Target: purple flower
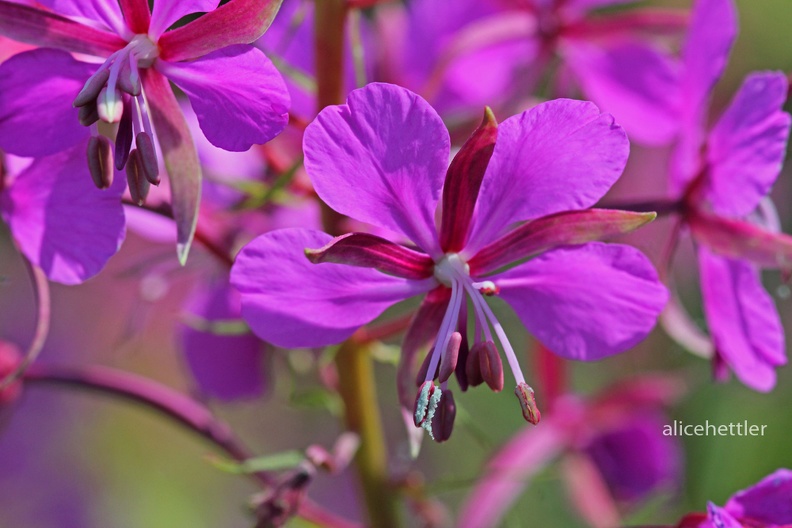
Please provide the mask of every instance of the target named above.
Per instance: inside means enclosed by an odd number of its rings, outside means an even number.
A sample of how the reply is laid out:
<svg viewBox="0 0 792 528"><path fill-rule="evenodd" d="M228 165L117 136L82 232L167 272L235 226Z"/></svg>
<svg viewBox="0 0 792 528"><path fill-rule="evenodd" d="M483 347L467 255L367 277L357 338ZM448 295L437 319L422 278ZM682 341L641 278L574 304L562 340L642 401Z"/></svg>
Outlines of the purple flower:
<svg viewBox="0 0 792 528"><path fill-rule="evenodd" d="M81 283L97 274L119 249L125 237L126 222L121 199L124 189L123 180L119 178L106 191L99 190L92 184L84 160L85 144L31 161L9 156L6 161L9 171L4 175L0 162L0 215L9 228L17 246L29 261L41 268L50 280L69 285Z"/></svg>
<svg viewBox="0 0 792 528"><path fill-rule="evenodd" d="M278 72L260 51L249 45L265 31L280 6L280 1L233 0L218 8L218 0L157 0L151 12L145 0L48 1L29 6L0 0L0 34L43 47L14 56L0 67L0 147L12 154L33 157L48 156L88 141L89 168L98 186L107 187L113 179L112 160L118 170L126 167L133 199L144 200L149 184L159 182L154 138L159 142L171 182L173 210L177 221L179 256L184 261L192 239L200 196L200 169L190 134L168 80L172 80L189 98L208 141L227 150L245 150L255 143L264 143L279 133L287 123L288 93ZM96 121L119 124L114 148L98 132ZM176 29L167 29L183 17L196 12L208 13ZM102 64L82 62L69 53L92 56Z"/></svg>
<svg viewBox="0 0 792 528"><path fill-rule="evenodd" d="M383 36L390 42L397 42L397 52L388 52L390 77L418 92L435 104L441 113L464 111L497 101L525 100L553 67L556 59L560 61L550 89L554 95L573 93L579 88L588 98L615 115L633 139L650 144L666 144L673 138L675 111L678 101L678 71L675 63L653 34L677 34L682 28L686 18L676 12L653 9L627 10L600 16L591 13L597 9L632 2L628 0L464 0L453 2L442 0L417 0L409 3L405 16L397 17L391 12L382 13Z"/></svg>
<svg viewBox="0 0 792 528"><path fill-rule="evenodd" d="M792 238L757 224L768 223L748 219L762 204L781 169L789 136L790 116L781 110L787 96L788 81L780 71L749 74L727 108L710 129L706 127L709 96L726 65L728 54L737 31L735 8L731 0L700 0L695 4L689 37L683 50L682 88L687 95L680 114L681 126L671 165L671 191L681 202L682 221L688 226L697 244L703 303L713 346L701 352L713 358L717 376L722 377L729 368L742 383L756 390L769 392L776 383L776 368L786 363L783 328L771 297L762 286L758 268L789 268L792 257ZM672 335L678 329L671 325Z"/></svg>
<svg viewBox="0 0 792 528"><path fill-rule="evenodd" d="M667 422L662 409L677 400L682 391L677 381L658 377L646 377L617 385L587 401L573 395L564 395L550 410L541 428L523 429L507 442L487 464L481 477L463 506L459 516L459 528L483 528L499 526L510 505L519 497L535 475L557 459L561 462L562 477L571 496L571 503L591 526L622 526L617 503L635 503L660 490L671 490L679 485L682 475L682 451L679 439L662 435L663 424Z"/></svg>
<svg viewBox="0 0 792 528"><path fill-rule="evenodd" d="M509 303L529 330L554 352L571 359L595 360L626 350L643 339L653 326L667 296L647 258L631 247L589 241L638 227L654 216L588 208L598 201L620 175L629 152L625 132L591 103L568 100L551 101L497 125L491 112L449 165L450 135L435 111L415 93L389 84L373 84L351 93L345 105L326 108L306 130L304 144L306 169L319 196L334 210L414 242L408 247L371 234L353 233L337 237L306 229L284 229L260 236L242 250L232 271L232 283L242 294L242 312L252 329L266 341L282 347L318 347L342 341L397 302L421 294L427 294L406 337L399 376L402 405L411 407L417 349L432 340L436 343L424 366L415 421L428 429L436 406L453 417L453 397L440 400L454 371L462 388L485 381L495 390L503 389L503 369L495 344L496 336L510 365L527 420L538 421L537 409L510 342L485 297L497 296ZM476 330L468 347L467 302L470 298ZM435 213L442 193L442 228L436 229ZM441 390L431 382L440 379Z"/></svg>
<svg viewBox="0 0 792 528"><path fill-rule="evenodd" d="M792 525L792 471L785 469L780 469L766 477L753 486L738 492L729 499L724 507L719 507L711 503L708 504L706 515L702 514L691 514L687 516L678 524L678 528L784 528Z"/></svg>

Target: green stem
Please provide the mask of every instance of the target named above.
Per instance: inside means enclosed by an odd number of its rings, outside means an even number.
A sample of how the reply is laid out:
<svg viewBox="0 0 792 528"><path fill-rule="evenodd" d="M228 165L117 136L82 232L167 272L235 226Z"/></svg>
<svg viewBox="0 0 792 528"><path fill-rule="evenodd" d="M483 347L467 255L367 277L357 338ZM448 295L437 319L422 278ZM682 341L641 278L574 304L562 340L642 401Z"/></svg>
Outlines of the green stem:
<svg viewBox="0 0 792 528"><path fill-rule="evenodd" d="M389 481L385 440L381 425L381 418L378 406L373 361L366 348L349 340L341 346L336 357L336 364L339 376L339 390L345 405L345 419L347 428L360 436L361 445L355 459L356 467L367 507L369 520L366 526L375 526L379 528L398 527L397 503L395 491Z"/></svg>

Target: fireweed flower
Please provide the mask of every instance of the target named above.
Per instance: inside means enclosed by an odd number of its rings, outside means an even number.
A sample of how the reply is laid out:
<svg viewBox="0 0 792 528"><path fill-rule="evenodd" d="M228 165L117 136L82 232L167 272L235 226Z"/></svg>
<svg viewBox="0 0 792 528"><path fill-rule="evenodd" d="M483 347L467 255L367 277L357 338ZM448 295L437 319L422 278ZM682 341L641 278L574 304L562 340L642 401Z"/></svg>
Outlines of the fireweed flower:
<svg viewBox="0 0 792 528"><path fill-rule="evenodd" d="M782 268L788 270L792 264L792 238L776 232L757 212L782 168L789 134L790 116L781 110L787 96L788 82L781 72L758 72L748 76L727 108L710 129L705 126L710 93L724 69L737 29L735 8L731 0L699 0L695 6L689 35L683 51L683 70L681 85L687 96L680 114L681 125L671 164L670 187L674 198L680 200L681 223L688 227L697 246L703 305L712 345L706 339L700 353L713 359L716 377L723 378L731 370L742 383L756 390L768 391L774 387L776 379L775 369L786 363L783 328L771 296L762 287L758 268ZM667 325L672 335L680 336L681 326L673 321ZM673 303L674 314L681 314L680 306ZM696 330L691 322L687 327Z"/></svg>
<svg viewBox="0 0 792 528"><path fill-rule="evenodd" d="M395 80L419 93L433 103L442 115L456 115L495 101L506 103L513 102L533 90L548 74L552 74L550 93L555 97L581 93L617 117L632 139L649 144L666 144L673 139L675 110L679 96L677 88L678 68L663 41L664 37L679 35L685 26L687 17L678 12L654 9L635 9L598 14L600 8L633 3L629 0L463 0L456 2L441 0L415 0L405 8L382 9L380 33L389 43L386 49L386 79Z"/></svg>
<svg viewBox="0 0 792 528"><path fill-rule="evenodd" d="M676 528L782 528L792 525L792 472L788 469L779 469L752 486L733 495L727 502L723 508L709 502L706 514L698 513L688 515L678 524Z"/></svg>
<svg viewBox="0 0 792 528"><path fill-rule="evenodd" d="M647 336L666 300L666 292L647 259L632 247L588 241L636 228L654 217L609 210L584 210L594 204L619 177L629 152L625 132L590 102L553 100L497 125L491 113L448 166L450 139L443 122L426 101L408 90L389 84L372 84L351 93L345 105L326 108L306 130L304 144L306 169L319 196L338 212L402 236L416 245L405 246L371 234L353 233L337 237L306 229L285 229L261 235L241 251L232 270L231 282L242 294L242 314L259 337L282 348L315 347L341 342L396 302L421 294L427 294L405 339L399 377L401 403L412 408L415 396L415 362L418 348L431 340L435 345L423 364L414 422L432 432L441 442L450 435L455 409L447 380L455 372L462 388L484 382L497 391L504 387L502 362L495 344L497 338L510 365L525 418L534 423L540 419L531 388L527 385L512 346L485 297L497 295L512 306L528 329L551 350L568 359L595 360L626 350ZM468 342L468 298L475 326L472 342ZM443 193L441 230L435 227L435 212Z"/></svg>
<svg viewBox="0 0 792 528"><path fill-rule="evenodd" d="M71 0L62 2L46 1L29 5L0 0L0 34L42 47L13 57L0 66L0 147L12 154L32 157L47 156L82 143L87 150L90 171L98 187L108 187L113 179L112 165L126 171L133 200L143 202L149 185L160 181L154 140L160 144L171 184L173 209L177 222L179 256L184 261L192 239L200 196L200 169L189 132L168 81L172 81L187 94L208 140L226 150L245 150L255 143L264 143L279 133L287 123L288 93L279 73L260 51L249 45L265 31L280 6L280 1L233 0L218 8L218 0L173 1L157 0L151 12L147 1L135 0L86 2ZM114 146L98 132L97 121L119 125ZM201 12L208 13L177 29L167 30L184 16ZM77 61L70 53L91 57L101 64Z"/></svg>
<svg viewBox="0 0 792 528"><path fill-rule="evenodd" d="M677 381L667 378L646 376L616 385L588 399L572 394L565 395L555 402L541 428L527 428L520 431L501 448L486 465L482 475L463 506L459 516L459 528L483 528L500 526L510 506L530 484L535 475L557 460L561 462L562 478L571 495L571 504L593 526L621 526L617 504L632 505L661 490L669 491L679 487L682 475L682 447L679 439L662 435L662 425L668 422L663 410L679 399L684 389Z"/></svg>

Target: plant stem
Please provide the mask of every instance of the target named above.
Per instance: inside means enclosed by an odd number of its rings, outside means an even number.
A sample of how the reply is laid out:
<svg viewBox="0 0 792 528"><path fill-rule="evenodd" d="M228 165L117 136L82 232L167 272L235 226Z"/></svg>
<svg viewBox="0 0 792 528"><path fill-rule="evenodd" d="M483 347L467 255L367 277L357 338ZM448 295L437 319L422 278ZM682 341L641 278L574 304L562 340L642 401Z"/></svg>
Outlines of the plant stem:
<svg viewBox="0 0 792 528"><path fill-rule="evenodd" d="M315 60L317 91L317 110L321 110L327 106L343 104L344 98L344 59L343 54L345 29L347 10L346 0L315 0L315 11L314 15L315 25ZM343 217L322 202L322 220L326 231L331 235L336 236L341 234L340 227Z"/></svg>
<svg viewBox="0 0 792 528"><path fill-rule="evenodd" d="M240 463L252 457L252 452L238 440L229 426L218 418L205 406L171 388L140 376L105 367L69 368L35 363L23 375L26 386L41 384L70 387L102 393L140 404L163 414L198 434ZM327 528L361 528L357 525L328 512L306 498L299 507L298 515L308 521ZM263 487L268 488L278 483L274 476L262 471L249 475Z"/></svg>
<svg viewBox="0 0 792 528"><path fill-rule="evenodd" d="M395 491L389 481L387 462L387 454L378 405L374 374L373 361L366 348L350 340L341 346L336 356L336 364L339 376L339 391L345 404L345 420L348 429L358 434L361 440L361 446L355 458L356 466L367 507L369 520L368 526L375 526L379 528L394 528L398 526L397 504L395 497Z"/></svg>

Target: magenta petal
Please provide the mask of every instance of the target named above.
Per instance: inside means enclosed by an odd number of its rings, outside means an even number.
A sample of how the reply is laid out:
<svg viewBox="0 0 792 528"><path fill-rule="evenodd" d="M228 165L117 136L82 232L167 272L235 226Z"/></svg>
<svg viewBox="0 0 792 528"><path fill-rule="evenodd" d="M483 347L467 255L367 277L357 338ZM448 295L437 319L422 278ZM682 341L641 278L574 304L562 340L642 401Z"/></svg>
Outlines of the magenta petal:
<svg viewBox="0 0 792 528"><path fill-rule="evenodd" d="M251 333L244 335L220 335L204 331L185 325L180 329L179 338L188 365L203 394L225 400L256 397L264 392L265 381L262 364L264 359L263 346L260 340ZM241 306L238 292L230 287L228 283L223 281L217 284L199 287L187 301L186 312L207 321L235 320L241 318Z"/></svg>
<svg viewBox="0 0 792 528"><path fill-rule="evenodd" d="M627 350L644 339L654 326L666 302L668 294L649 260L640 251L628 246L593 242L582 246L555 249L492 278L500 290L500 296L513 307L528 330L551 350L565 358L579 360L596 360Z"/></svg>
<svg viewBox="0 0 792 528"><path fill-rule="evenodd" d="M726 509L719 507L712 503L708 503L707 512L707 519L704 523L700 524L698 528L744 528L744 525L736 520Z"/></svg>
<svg viewBox="0 0 792 528"><path fill-rule="evenodd" d="M182 265L186 262L197 225L201 191L202 174L197 152L184 116L167 79L155 69L148 68L142 71L142 82L147 95L148 103L151 108L151 116L168 173L168 178L171 190L171 204L177 231L177 254Z"/></svg>
<svg viewBox="0 0 792 528"><path fill-rule="evenodd" d="M163 32L183 17L195 13L203 13L211 11L217 8L220 0L155 0L151 17L151 23L148 34L154 40L158 39Z"/></svg>
<svg viewBox="0 0 792 528"><path fill-rule="evenodd" d="M792 525L792 472L788 469L780 469L766 477L756 484L733 495L725 505L725 510L737 517L743 517L771 525Z"/></svg>
<svg viewBox="0 0 792 528"><path fill-rule="evenodd" d="M450 142L448 131L437 113L418 95L394 85L375 83L354 91L349 96L345 105L325 108L306 130L304 137L305 165L317 193L330 207L347 216L403 234L431 256L437 256L439 252L434 216L449 158Z"/></svg>
<svg viewBox="0 0 792 528"><path fill-rule="evenodd" d="M777 311L772 299L762 286L758 272L751 264L740 260L733 260L718 256L704 246L699 248L700 271L704 310L716 350L742 383L758 391L766 392L772 389L776 382L775 368L786 363L784 332Z"/></svg>
<svg viewBox="0 0 792 528"><path fill-rule="evenodd" d="M364 233L349 233L335 238L322 248L312 249L306 249L305 253L308 259L315 264L326 263L336 263L377 269L381 272L399 277L417 280L427 278L433 275L434 263L427 255L410 249L377 236Z"/></svg>
<svg viewBox="0 0 792 528"><path fill-rule="evenodd" d="M587 210L558 213L527 222L486 246L468 261L472 275L481 275L491 273L504 266L555 247L566 245L581 244L602 239L634 230L656 218L656 213L638 213L625 211L602 209Z"/></svg>
<svg viewBox="0 0 792 528"><path fill-rule="evenodd" d="M632 140L651 145L662 145L671 142L678 129L678 93L679 66L667 56L651 46L637 42L629 42L607 48L589 45L579 41L569 41L564 47L564 58L577 77L587 97L596 102L602 109L615 115Z"/></svg>
<svg viewBox="0 0 792 528"><path fill-rule="evenodd" d="M541 104L522 114L510 118L499 125L497 142L481 187L472 233L465 253L472 254L499 236L506 227L515 222L532 219L562 211L584 209L592 206L607 192L623 171L629 152L629 145L626 135L609 114L601 114L593 103L561 99Z"/></svg>
<svg viewBox="0 0 792 528"><path fill-rule="evenodd" d="M202 130L209 141L216 146L231 151L246 151L254 144L262 144L272 139L284 129L288 121L289 94L281 75L261 51L251 46L239 45L224 48L194 61L174 63L161 63L156 67L164 73L187 94L198 118Z"/></svg>
<svg viewBox="0 0 792 528"><path fill-rule="evenodd" d="M707 157L709 166L709 195L714 210L723 215L744 216L752 212L758 205L761 199L768 194L780 171L785 157L790 125L790 115L782 110L789 88L786 76L780 72L765 72L748 75L729 106L712 129L708 141Z"/></svg>
<svg viewBox="0 0 792 528"><path fill-rule="evenodd" d="M182 61L198 58L235 44L249 44L261 37L271 23L278 11L282 0L232 0L227 3L189 23L179 28L163 33L158 42L162 59L169 61Z"/></svg>
<svg viewBox="0 0 792 528"><path fill-rule="evenodd" d="M42 269L50 280L66 284L78 284L97 274L118 250L125 237L125 221L121 199L125 184L123 176L117 175L111 189L99 190L94 186L85 161L86 144L82 143L76 147L51 156L37 159L11 183L2 195L2 214L18 246L28 259Z"/></svg>
<svg viewBox="0 0 792 528"><path fill-rule="evenodd" d="M369 269L330 263L312 264L304 255L305 248L321 247L333 239L325 233L303 229L284 229L265 234L255 239L240 252L232 269L231 282L242 294L242 314L254 332L267 342L286 348L323 346L340 342L352 335L356 329L374 319L390 306L402 300L430 290L438 284L434 279L419 281L397 278Z"/></svg>
<svg viewBox="0 0 792 528"><path fill-rule="evenodd" d="M87 139L90 133L88 128L81 126L78 120L78 109L72 107L72 102L90 75L96 70L96 66L77 61L64 51L49 49L37 49L18 54L0 65L0 148L12 154L30 157L46 156L68 148Z"/></svg>
<svg viewBox="0 0 792 528"><path fill-rule="evenodd" d="M0 35L22 42L38 46L63 49L68 51L105 57L126 45L125 41L115 34L79 23L49 11L11 2L0 0Z"/></svg>

